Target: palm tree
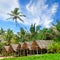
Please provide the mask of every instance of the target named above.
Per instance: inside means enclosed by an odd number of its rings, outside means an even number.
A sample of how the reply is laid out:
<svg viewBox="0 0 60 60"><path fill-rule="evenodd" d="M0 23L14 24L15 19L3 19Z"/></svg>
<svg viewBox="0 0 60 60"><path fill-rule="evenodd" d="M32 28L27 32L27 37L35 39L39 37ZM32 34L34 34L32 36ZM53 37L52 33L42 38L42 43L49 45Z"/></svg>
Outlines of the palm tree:
<svg viewBox="0 0 60 60"><path fill-rule="evenodd" d="M39 32L40 28L39 24L37 27L35 24L32 24L30 27L31 38L36 39L37 33Z"/></svg>
<svg viewBox="0 0 60 60"><path fill-rule="evenodd" d="M34 24L33 23L30 27L30 31L32 34L36 33L40 30L40 26L39 25L37 26Z"/></svg>
<svg viewBox="0 0 60 60"><path fill-rule="evenodd" d="M22 18L20 17L26 17L26 16L21 14L21 12L19 12L19 8L16 8L12 11L10 11L12 12L7 14L11 16L12 17L10 17L6 20L11 19L13 19L17 24L17 19L18 19L23 22L24 22Z"/></svg>
<svg viewBox="0 0 60 60"><path fill-rule="evenodd" d="M25 32L24 28L21 27L20 30L21 31L16 34L20 37L21 42L22 41L25 41L26 36L25 38L26 34L26 30Z"/></svg>
<svg viewBox="0 0 60 60"><path fill-rule="evenodd" d="M55 33L57 36L60 32L57 30L56 26L52 26L51 28Z"/></svg>
<svg viewBox="0 0 60 60"><path fill-rule="evenodd" d="M0 35L3 35L5 32L2 27L0 30Z"/></svg>
<svg viewBox="0 0 60 60"><path fill-rule="evenodd" d="M8 29L5 34L5 39L8 43L9 45L11 42L11 40L13 36L14 35L12 30Z"/></svg>
<svg viewBox="0 0 60 60"><path fill-rule="evenodd" d="M4 40L4 38L5 32L3 28L1 28L0 31L0 39Z"/></svg>
<svg viewBox="0 0 60 60"><path fill-rule="evenodd" d="M54 24L51 28L55 34L55 39L56 41L60 41L60 20L59 22L58 20L56 25Z"/></svg>

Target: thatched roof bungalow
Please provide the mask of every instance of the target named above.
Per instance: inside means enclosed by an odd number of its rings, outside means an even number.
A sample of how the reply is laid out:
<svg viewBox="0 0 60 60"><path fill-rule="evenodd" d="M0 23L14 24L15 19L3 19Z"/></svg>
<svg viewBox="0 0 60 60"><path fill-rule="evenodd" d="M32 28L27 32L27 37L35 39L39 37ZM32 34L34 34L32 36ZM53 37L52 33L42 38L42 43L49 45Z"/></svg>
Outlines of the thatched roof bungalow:
<svg viewBox="0 0 60 60"><path fill-rule="evenodd" d="M19 42L18 46L16 50L17 50L17 54L18 56L22 55L22 50L21 50L23 43L21 42Z"/></svg>
<svg viewBox="0 0 60 60"><path fill-rule="evenodd" d="M25 41L22 46L21 48L22 52L22 55L28 55L31 49L31 46L32 42L29 42Z"/></svg>
<svg viewBox="0 0 60 60"><path fill-rule="evenodd" d="M36 41L28 42L26 41L22 43L16 44L10 44L9 46L5 46L3 47L2 52L6 52L7 54L7 52L11 54L11 53L15 53L15 51L18 55L18 56L22 55L33 54L40 54L41 52L46 53L47 52L47 48L51 41L52 40L34 40Z"/></svg>
<svg viewBox="0 0 60 60"><path fill-rule="evenodd" d="M5 55L9 53L8 50L9 52L9 46L4 46L2 49L2 54Z"/></svg>
<svg viewBox="0 0 60 60"><path fill-rule="evenodd" d="M37 40L32 42L36 44L35 45L31 47L34 49L34 46L36 50L37 48L37 52L40 53L46 53L47 52L47 48L51 41L49 40Z"/></svg>
<svg viewBox="0 0 60 60"><path fill-rule="evenodd" d="M18 52L17 51L18 44L10 44L9 50L9 54L10 53Z"/></svg>
<svg viewBox="0 0 60 60"><path fill-rule="evenodd" d="M17 51L22 49L21 48L23 44L22 42L19 42L17 49Z"/></svg>
<svg viewBox="0 0 60 60"><path fill-rule="evenodd" d="M34 41L38 46L40 49L47 49L47 48L51 41L49 40L38 40Z"/></svg>
<svg viewBox="0 0 60 60"><path fill-rule="evenodd" d="M22 46L21 48L22 50L27 49L31 50L31 48L32 42L29 42L25 41Z"/></svg>

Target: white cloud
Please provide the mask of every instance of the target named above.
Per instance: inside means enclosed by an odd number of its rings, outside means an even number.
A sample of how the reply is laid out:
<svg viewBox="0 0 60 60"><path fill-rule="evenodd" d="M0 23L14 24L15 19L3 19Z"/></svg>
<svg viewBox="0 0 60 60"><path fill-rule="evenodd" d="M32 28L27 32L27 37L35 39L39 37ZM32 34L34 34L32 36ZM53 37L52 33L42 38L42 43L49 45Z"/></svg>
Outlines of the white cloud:
<svg viewBox="0 0 60 60"><path fill-rule="evenodd" d="M24 20L24 24L28 25L30 25L36 23L36 25L40 25L39 24L45 27L49 28L52 21L54 20L53 17L57 11L58 5L57 3L54 3L50 6L47 4L46 3L47 0L34 0L36 1L31 0L30 1L26 6L27 12L31 15L27 15L31 17L32 15L32 18L26 18L28 17L24 18L21 18ZM16 7L19 7L20 9L20 5L18 1L19 0L0 0L0 19L6 20L5 19L7 18L8 18L7 12L8 13L9 12ZM18 22L23 24L22 22L18 20Z"/></svg>
<svg viewBox="0 0 60 60"><path fill-rule="evenodd" d="M42 26L45 27L49 28L51 24L51 21L52 23L54 19L53 18L56 12L57 12L58 4L56 3L54 3L50 6L47 4L46 3L47 0L36 0L34 3L33 0L30 0L30 4L29 2L26 6L27 11L33 15L31 16L35 16L34 17L30 19L33 21L30 23L36 22L36 24L42 23L40 24L44 25ZM37 18L33 19L35 17ZM39 19L38 20L38 18L39 18Z"/></svg>
<svg viewBox="0 0 60 60"><path fill-rule="evenodd" d="M51 12L52 14L56 13L58 6L58 4L56 3L54 3L51 8Z"/></svg>
<svg viewBox="0 0 60 60"><path fill-rule="evenodd" d="M32 18L30 19L26 18L21 18L25 21L23 22L25 23L21 22L20 23L30 26L32 24L36 24L36 26L42 24L40 22L40 18L38 16L37 18ZM19 21L19 20L18 19L18 21Z"/></svg>
<svg viewBox="0 0 60 60"><path fill-rule="evenodd" d="M16 7L20 7L19 6L18 0L0 0L0 18L4 19L8 18L7 13L9 12Z"/></svg>
<svg viewBox="0 0 60 60"><path fill-rule="evenodd" d="M31 25L31 24L36 24L36 25L42 24L40 23L40 18L38 17L37 18L33 18L32 20L29 20L27 23L28 23L28 26L29 24ZM29 22L29 23L28 23Z"/></svg>

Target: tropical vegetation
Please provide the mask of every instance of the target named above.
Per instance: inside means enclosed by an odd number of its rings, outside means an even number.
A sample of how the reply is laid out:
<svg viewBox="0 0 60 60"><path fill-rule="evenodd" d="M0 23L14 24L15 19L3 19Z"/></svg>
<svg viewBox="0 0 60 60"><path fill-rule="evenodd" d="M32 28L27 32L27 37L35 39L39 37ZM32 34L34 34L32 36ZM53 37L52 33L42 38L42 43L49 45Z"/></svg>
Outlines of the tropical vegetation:
<svg viewBox="0 0 60 60"><path fill-rule="evenodd" d="M60 42L60 21L58 21L57 24L53 24L55 25L51 24L53 25L49 28L44 28L42 29L40 25L35 26L37 25L35 24L31 24L29 31L28 31L22 27L21 27L19 32L15 33L10 29L4 30L2 27L0 30L0 52L1 54L2 46L12 44L10 43L16 44L20 42L28 41L39 40L53 40L54 42L47 48L48 50L48 52L56 53L60 53L60 44L59 46ZM18 19L23 22L25 21L20 17L27 17L24 15L20 12L19 13L19 8L16 8L12 11L10 11L12 12L7 14L11 16L7 19L7 20L11 19L15 21L16 23L17 25L18 23Z"/></svg>

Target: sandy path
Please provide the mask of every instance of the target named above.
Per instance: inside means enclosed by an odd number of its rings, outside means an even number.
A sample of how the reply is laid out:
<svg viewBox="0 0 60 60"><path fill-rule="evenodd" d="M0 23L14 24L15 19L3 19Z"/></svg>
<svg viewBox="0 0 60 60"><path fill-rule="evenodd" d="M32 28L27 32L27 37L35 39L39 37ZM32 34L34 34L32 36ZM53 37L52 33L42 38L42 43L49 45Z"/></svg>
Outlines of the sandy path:
<svg viewBox="0 0 60 60"><path fill-rule="evenodd" d="M10 57L0 57L0 59L9 58L13 58L13 56L8 56Z"/></svg>

